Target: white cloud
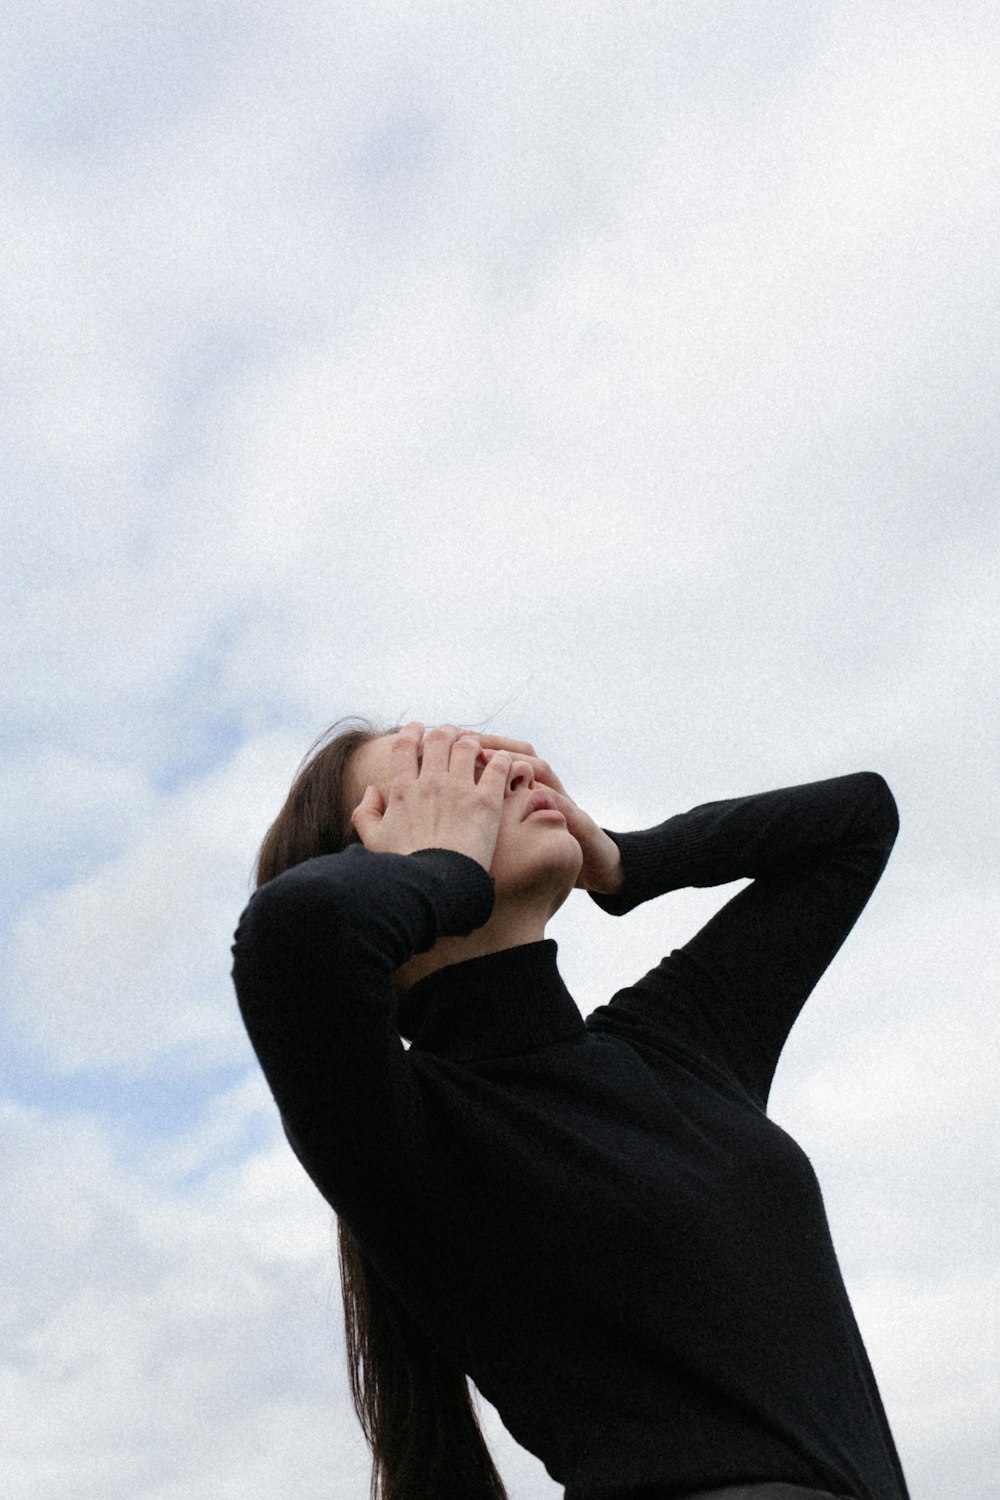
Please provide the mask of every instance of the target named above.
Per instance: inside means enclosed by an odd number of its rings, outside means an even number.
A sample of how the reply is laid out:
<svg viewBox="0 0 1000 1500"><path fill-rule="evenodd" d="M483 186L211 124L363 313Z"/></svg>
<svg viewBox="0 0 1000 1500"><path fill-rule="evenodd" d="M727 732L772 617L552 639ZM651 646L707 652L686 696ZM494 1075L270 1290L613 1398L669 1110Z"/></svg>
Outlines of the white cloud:
<svg viewBox="0 0 1000 1500"><path fill-rule="evenodd" d="M995 1458L989 1438L1000 1393L995 1356L1000 1330L997 1312L1000 1288L994 1267L975 1275L941 1273L923 1278L877 1275L852 1290L853 1301L887 1402L895 1415L895 1433L913 1496L932 1496L952 1491L989 1498L995 1479Z"/></svg>
<svg viewBox="0 0 1000 1500"><path fill-rule="evenodd" d="M8 857L6 885L28 891L33 883L70 880L118 853L137 837L156 799L141 768L112 760L96 760L75 754L62 746L52 745L6 759L0 781L0 839Z"/></svg>
<svg viewBox="0 0 1000 1500"><path fill-rule="evenodd" d="M164 798L125 852L79 882L41 895L16 922L12 938L15 972L10 1008L23 1036L42 1051L48 1066L62 1073L109 1066L140 1072L166 1053L200 1065L237 1062L249 1056L229 977L231 936L247 899L253 859L265 828L279 808L301 752L280 735L255 742L222 771L196 782L172 799Z"/></svg>
<svg viewBox="0 0 1000 1500"><path fill-rule="evenodd" d="M52 1120L6 1107L4 1126L11 1162L4 1181L5 1215L24 1222L24 1233L5 1238L4 1265L19 1293L15 1314L8 1306L2 1381L8 1425L7 1484L11 1496L83 1497L118 1494L213 1496L230 1493L292 1495L328 1479L343 1456L353 1461L359 1445L332 1380L338 1349L335 1245L329 1217L279 1139L243 1166L210 1176L197 1191L179 1195L150 1172L125 1169L114 1157L102 1129L84 1116Z"/></svg>

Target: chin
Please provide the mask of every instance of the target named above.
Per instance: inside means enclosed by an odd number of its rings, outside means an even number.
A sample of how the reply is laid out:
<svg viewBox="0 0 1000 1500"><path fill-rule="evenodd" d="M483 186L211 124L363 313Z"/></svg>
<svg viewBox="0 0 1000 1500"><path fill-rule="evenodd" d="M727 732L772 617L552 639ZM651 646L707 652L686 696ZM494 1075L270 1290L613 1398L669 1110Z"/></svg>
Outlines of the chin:
<svg viewBox="0 0 1000 1500"><path fill-rule="evenodd" d="M503 849L491 867L498 894L517 890L544 889L552 891L564 885L567 894L573 887L583 862L583 853L577 840L564 828L542 825L535 833L544 831L544 838L534 837L530 846L519 849Z"/></svg>

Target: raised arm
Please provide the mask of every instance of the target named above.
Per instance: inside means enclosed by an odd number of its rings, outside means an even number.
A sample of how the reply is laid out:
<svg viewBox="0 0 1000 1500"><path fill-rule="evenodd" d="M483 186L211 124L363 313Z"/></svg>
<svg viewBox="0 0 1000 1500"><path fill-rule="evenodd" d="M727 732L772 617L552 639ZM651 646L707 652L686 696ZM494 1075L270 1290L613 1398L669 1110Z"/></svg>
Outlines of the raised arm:
<svg viewBox="0 0 1000 1500"><path fill-rule="evenodd" d="M487 920L493 905L493 882L482 865L467 855L448 849L427 849L403 855L352 845L340 853L317 857L287 870L257 891L240 919L233 947L233 978L243 1021L286 1128L299 1153L318 1136L336 1148L322 1190L351 1199L357 1177L378 1160L403 1165L420 1141L418 1101L397 1024L397 1002L390 975L409 957L432 946L440 935L466 935Z"/></svg>
<svg viewBox="0 0 1000 1500"><path fill-rule="evenodd" d="M749 877L754 882L731 899L684 947L675 951L620 998L623 1005L663 1024L670 1022L662 1007L681 996L692 999L704 1023L703 1041L717 1046L727 1062L756 1097L766 1100L777 1059L800 1009L856 922L883 871L898 829L897 805L884 779L876 773L862 772L749 796L704 804L646 831L609 834L621 851L623 883L615 895L590 894L603 910L617 916L654 897L686 886L707 887Z"/></svg>

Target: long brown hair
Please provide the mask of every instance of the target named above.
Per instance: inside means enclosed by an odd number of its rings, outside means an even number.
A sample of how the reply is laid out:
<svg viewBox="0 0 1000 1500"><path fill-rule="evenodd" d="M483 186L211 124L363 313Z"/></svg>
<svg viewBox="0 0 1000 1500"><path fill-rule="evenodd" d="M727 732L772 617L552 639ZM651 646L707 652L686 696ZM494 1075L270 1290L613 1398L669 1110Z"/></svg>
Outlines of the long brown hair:
<svg viewBox="0 0 1000 1500"><path fill-rule="evenodd" d="M509 1500L486 1446L466 1374L440 1356L363 1253L346 1224L338 1217L339 1262L342 1288L348 1371L352 1400L373 1459L369 1500ZM293 865L322 854L338 852L359 839L353 828L346 772L354 752L370 740L399 728L382 729L357 716L337 721L316 740L300 764L284 805L261 843L256 864L256 883L259 887Z"/></svg>

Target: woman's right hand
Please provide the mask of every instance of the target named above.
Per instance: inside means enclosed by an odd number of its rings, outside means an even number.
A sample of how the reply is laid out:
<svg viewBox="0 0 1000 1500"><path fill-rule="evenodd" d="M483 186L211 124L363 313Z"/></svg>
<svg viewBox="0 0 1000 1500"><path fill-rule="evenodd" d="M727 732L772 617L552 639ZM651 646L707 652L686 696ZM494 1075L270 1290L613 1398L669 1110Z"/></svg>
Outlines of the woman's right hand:
<svg viewBox="0 0 1000 1500"><path fill-rule="evenodd" d="M511 760L509 752L493 754L477 782L475 772L481 749L478 736L449 725L434 727L425 734L423 723L413 721L392 737L387 797L375 786L369 786L350 819L364 846L374 852L410 853L427 848L453 849L474 859L489 872L498 836Z"/></svg>

